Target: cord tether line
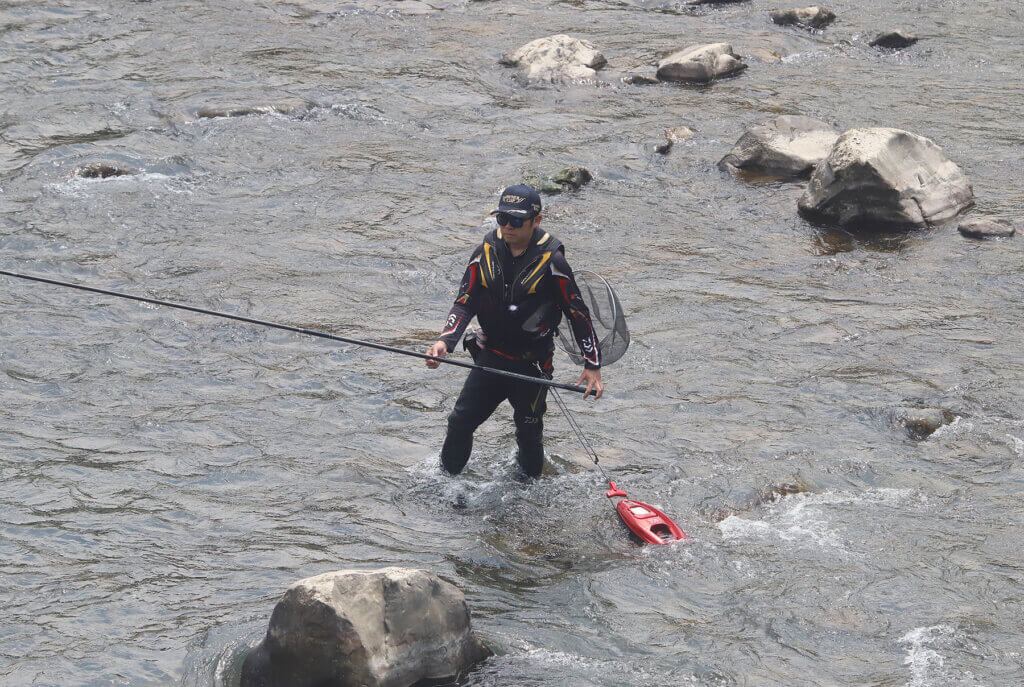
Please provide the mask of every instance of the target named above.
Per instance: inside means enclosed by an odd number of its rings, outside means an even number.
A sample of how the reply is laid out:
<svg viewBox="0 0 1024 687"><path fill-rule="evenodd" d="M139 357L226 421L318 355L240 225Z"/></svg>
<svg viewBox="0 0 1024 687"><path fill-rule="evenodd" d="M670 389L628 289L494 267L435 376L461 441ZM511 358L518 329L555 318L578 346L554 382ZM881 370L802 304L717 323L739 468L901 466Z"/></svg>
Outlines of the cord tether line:
<svg viewBox="0 0 1024 687"><path fill-rule="evenodd" d="M201 308L184 304L130 294L47 278L0 270L0 275L125 299L213 316L315 337L438 362L470 369L475 369L501 376L581 393L586 393L586 387L556 382L546 379L445 358L437 358L423 353L377 343L349 338L314 330Z"/></svg>

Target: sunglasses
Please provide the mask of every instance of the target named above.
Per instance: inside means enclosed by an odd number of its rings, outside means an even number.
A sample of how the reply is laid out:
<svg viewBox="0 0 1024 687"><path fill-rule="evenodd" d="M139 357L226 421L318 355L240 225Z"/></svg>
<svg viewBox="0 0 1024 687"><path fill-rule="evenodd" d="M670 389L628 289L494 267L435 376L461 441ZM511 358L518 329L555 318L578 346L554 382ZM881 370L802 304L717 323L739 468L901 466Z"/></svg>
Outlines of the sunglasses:
<svg viewBox="0 0 1024 687"><path fill-rule="evenodd" d="M506 213L497 213L496 216L497 223L501 226L510 226L513 228L518 228L522 227L524 223L533 219L532 217L522 218L513 216Z"/></svg>

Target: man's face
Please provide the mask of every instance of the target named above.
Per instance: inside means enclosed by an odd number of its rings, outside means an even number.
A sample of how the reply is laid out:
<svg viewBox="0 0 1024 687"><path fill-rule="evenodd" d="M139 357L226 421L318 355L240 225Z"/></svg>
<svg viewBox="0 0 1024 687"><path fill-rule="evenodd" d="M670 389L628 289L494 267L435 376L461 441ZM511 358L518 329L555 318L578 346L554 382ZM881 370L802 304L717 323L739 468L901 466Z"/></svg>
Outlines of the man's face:
<svg viewBox="0 0 1024 687"><path fill-rule="evenodd" d="M530 219L524 220L520 227L514 227L512 223L507 223L509 217L503 214L498 214L498 221L501 228L503 238L507 241L513 243L520 243L529 239L537 225L540 223L541 216L537 215Z"/></svg>

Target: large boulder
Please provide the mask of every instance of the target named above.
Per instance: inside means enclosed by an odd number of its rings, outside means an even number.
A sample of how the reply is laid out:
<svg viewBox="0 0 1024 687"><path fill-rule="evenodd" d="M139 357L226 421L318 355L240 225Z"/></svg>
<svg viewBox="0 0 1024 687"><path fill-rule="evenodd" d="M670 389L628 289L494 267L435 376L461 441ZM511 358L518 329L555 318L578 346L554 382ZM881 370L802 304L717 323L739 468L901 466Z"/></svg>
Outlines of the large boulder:
<svg viewBox="0 0 1024 687"><path fill-rule="evenodd" d="M512 52L504 54L501 59L502 64L521 67L523 76L529 80L555 83L596 79L596 71L606 65L606 59L589 41L577 39L563 34L559 34L532 41Z"/></svg>
<svg viewBox="0 0 1024 687"><path fill-rule="evenodd" d="M809 7L770 11L770 17L773 23L780 25L794 25L814 29L823 29L834 21L836 16L832 11L820 6L813 6Z"/></svg>
<svg viewBox="0 0 1024 687"><path fill-rule="evenodd" d="M454 676L491 654L471 633L469 611L463 594L456 587L425 571L392 567L374 571L342 570L303 579L290 586L273 611L266 636L243 662L240 687L407 687L421 680L440 680Z"/></svg>
<svg viewBox="0 0 1024 687"><path fill-rule="evenodd" d="M734 147L719 163L719 168L728 171L742 170L767 175L787 177L798 177L809 173L828 155L839 135L825 122L808 117L785 115L766 123L749 128L737 142Z"/></svg>
<svg viewBox="0 0 1024 687"><path fill-rule="evenodd" d="M813 221L849 227L921 227L950 220L973 204L973 187L958 166L948 159L939 147L928 139L902 130L887 128L862 128L848 131L838 138L828 156L815 169L798 207L801 215Z"/></svg>
<svg viewBox="0 0 1024 687"><path fill-rule="evenodd" d="M736 74L747 68L728 42L689 47L670 55L659 62L657 76L661 80L703 84L711 82L720 77Z"/></svg>

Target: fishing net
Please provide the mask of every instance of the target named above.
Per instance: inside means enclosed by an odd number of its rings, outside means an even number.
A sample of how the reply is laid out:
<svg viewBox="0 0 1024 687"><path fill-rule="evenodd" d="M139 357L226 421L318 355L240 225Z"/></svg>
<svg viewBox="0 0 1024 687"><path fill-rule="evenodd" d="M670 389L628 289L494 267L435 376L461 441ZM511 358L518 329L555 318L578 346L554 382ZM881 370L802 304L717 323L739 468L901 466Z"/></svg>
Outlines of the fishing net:
<svg viewBox="0 0 1024 687"><path fill-rule="evenodd" d="M583 299L589 309L596 335L600 354L601 365L605 366L615 362L623 356L629 345L630 337L622 307L611 285L601 275L588 271L575 272L575 278ZM583 365L584 359L568 322L563 324L558 331L558 340L563 349L576 364Z"/></svg>

